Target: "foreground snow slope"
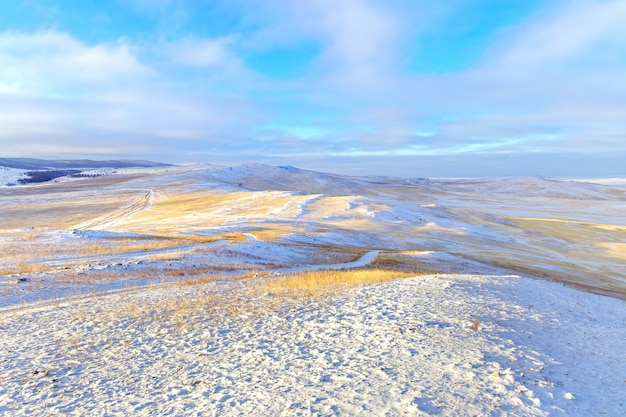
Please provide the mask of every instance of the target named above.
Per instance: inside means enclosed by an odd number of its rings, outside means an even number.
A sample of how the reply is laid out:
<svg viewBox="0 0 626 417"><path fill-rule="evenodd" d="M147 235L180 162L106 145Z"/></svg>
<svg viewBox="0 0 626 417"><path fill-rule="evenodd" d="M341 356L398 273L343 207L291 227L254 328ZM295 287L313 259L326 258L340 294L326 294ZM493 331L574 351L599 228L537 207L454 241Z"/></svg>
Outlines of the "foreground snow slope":
<svg viewBox="0 0 626 417"><path fill-rule="evenodd" d="M129 294L98 297L71 304L60 301L57 305L3 319L0 347L3 353L0 392L0 414L15 416L38 415L216 415L229 415L455 416L496 415L523 416L626 416L626 351L622 348L626 335L626 305L622 301L572 290L558 284L509 276L441 275L418 277L361 288L320 299L298 299L275 304L271 294L241 298L243 283L234 281L187 287L146 290ZM204 300L214 300L216 295L227 302L203 306ZM150 306L151 312L136 312L140 305ZM474 317L480 322L477 330L470 329ZM178 314L166 308L178 302Z"/></svg>

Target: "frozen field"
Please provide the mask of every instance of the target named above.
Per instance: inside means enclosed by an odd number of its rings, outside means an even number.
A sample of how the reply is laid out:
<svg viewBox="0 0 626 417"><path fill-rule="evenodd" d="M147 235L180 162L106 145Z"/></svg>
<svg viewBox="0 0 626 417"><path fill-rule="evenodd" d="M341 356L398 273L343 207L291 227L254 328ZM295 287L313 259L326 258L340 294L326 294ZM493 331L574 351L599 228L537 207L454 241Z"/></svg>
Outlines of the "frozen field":
<svg viewBox="0 0 626 417"><path fill-rule="evenodd" d="M616 180L604 184L536 179L471 179L441 180L345 177L284 167L252 165L221 167L207 166L118 169L95 178L60 179L54 183L0 188L0 415L407 415L626 416L626 303L626 187ZM315 270L381 271L382 277L356 286L343 283L321 284L326 290L286 289L285 280Z"/></svg>

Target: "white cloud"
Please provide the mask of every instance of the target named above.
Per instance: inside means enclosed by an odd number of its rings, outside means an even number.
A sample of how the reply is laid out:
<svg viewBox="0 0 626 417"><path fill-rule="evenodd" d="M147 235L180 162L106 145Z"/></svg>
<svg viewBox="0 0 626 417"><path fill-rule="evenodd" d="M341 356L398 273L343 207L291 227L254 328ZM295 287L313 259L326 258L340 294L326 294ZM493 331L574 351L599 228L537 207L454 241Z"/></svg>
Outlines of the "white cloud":
<svg viewBox="0 0 626 417"><path fill-rule="evenodd" d="M321 59L323 65L327 65L332 75L340 77L340 83L352 83L361 86L371 83L386 83L393 71L397 70L398 62L397 54L400 40L400 20L389 11L365 0L351 0L339 2L325 0L312 3L312 7L318 16L316 24L317 28L326 41L326 47L322 54Z"/></svg>
<svg viewBox="0 0 626 417"><path fill-rule="evenodd" d="M583 61L585 66L606 65L608 61L612 63L620 60L624 64L626 45L626 0L573 0L560 3L545 15L521 28L517 34L492 50L488 56L494 60L490 63L503 67L502 70L524 71L543 70L547 67L559 64L572 64Z"/></svg>
<svg viewBox="0 0 626 417"><path fill-rule="evenodd" d="M585 1L562 1L555 7L546 9L508 31L504 37L496 41L476 67L463 72L412 76L412 82L406 84L405 105L422 110L413 114L412 123L421 123L436 135L413 140L428 144L428 149L439 148L475 155L500 151L519 154L545 152L590 155L602 152L626 156L626 130L623 123L626 113L626 45L626 1Z"/></svg>
<svg viewBox="0 0 626 417"><path fill-rule="evenodd" d="M0 33L0 83L6 90L29 93L71 91L79 87L107 87L139 78L151 76L152 70L139 62L133 53L132 47L124 43L88 45L65 33L47 31L30 34L9 32Z"/></svg>
<svg viewBox="0 0 626 417"><path fill-rule="evenodd" d="M247 127L263 115L263 110L255 109L248 99L214 91L212 83L237 80L244 76L239 72L228 74L240 64L225 48L226 41L187 38L170 45L172 55L165 61L154 59L152 46L132 47L123 42L89 45L65 33L48 31L29 34L19 33L0 33L0 147L5 154L19 153L43 156L52 149L58 149L57 155L79 148L95 155L99 152L111 153L116 149L130 153L159 149L165 153L199 148L202 142L222 143L233 127ZM216 82L201 74L188 73L189 67L215 70L222 76Z"/></svg>
<svg viewBox="0 0 626 417"><path fill-rule="evenodd" d="M226 68L231 69L238 68L242 66L240 59L233 53L229 49L232 43L232 38L228 37L213 39L187 37L176 41L167 43L163 45L163 51L172 64L192 67L205 68Z"/></svg>
<svg viewBox="0 0 626 417"><path fill-rule="evenodd" d="M245 48L252 50L260 50L311 42L319 46L320 52L311 69L311 76L308 82L326 82L328 87L349 89L354 87L375 89L383 84L387 84L399 67L400 59L398 55L407 27L398 9L393 7L394 3L377 0L317 0L305 1L274 0L253 2L259 9L255 15L258 19L250 24L261 28L246 39L239 39L240 44ZM241 4L250 4L247 0Z"/></svg>
<svg viewBox="0 0 626 417"><path fill-rule="evenodd" d="M299 93L297 106L305 105L322 114L333 126L328 126L328 130L353 131L350 125L366 123L379 129L378 141L382 136L395 145L406 141L410 129L409 113L397 103L410 81L402 69L401 49L410 32L408 22L402 14L401 2L390 2L379 0L316 0L297 2L285 0L277 0L263 3L262 29L252 35L249 40L239 40L245 48L270 50L278 45L297 48L298 44L314 43L319 53L309 62L308 69L300 79L276 87L276 91L282 91L286 86ZM329 147L334 147L335 138L327 138Z"/></svg>

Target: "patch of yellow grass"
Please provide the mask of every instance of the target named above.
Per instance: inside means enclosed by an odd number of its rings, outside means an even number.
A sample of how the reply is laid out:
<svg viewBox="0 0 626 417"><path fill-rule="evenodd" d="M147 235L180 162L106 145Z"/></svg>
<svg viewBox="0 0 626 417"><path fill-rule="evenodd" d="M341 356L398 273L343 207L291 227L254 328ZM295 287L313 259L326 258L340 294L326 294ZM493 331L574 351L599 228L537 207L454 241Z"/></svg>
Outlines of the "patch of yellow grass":
<svg viewBox="0 0 626 417"><path fill-rule="evenodd" d="M133 214L115 226L110 230L130 230L154 233L161 231L183 229L191 227L205 227L219 226L233 219L247 219L253 222L257 219L265 220L276 217L285 218L292 218L300 213L302 205L309 197L305 195L292 195L288 192L270 191L245 191L227 192L199 191L183 193L177 192L167 193L159 191L158 195L153 198L151 206L147 209Z"/></svg>
<svg viewBox="0 0 626 417"><path fill-rule="evenodd" d="M310 271L288 276L278 278L268 279L262 283L259 288L265 293L269 293L281 296L295 296L300 297L321 296L330 294L345 289L361 285L380 283L394 279L412 277L417 274L414 272L407 272L389 269L360 269L356 270L334 270Z"/></svg>
<svg viewBox="0 0 626 417"><path fill-rule="evenodd" d="M116 326L122 323L151 326L166 334L184 332L197 326L206 326L208 321L237 320L238 325L250 325L247 319L278 311L283 307L303 302L305 297L322 297L335 294L355 286L378 283L394 279L412 277L415 273L381 269L362 269L357 270L323 271L305 272L278 278L271 278L251 272L232 276L209 275L169 282L154 283L150 286L151 290L165 290L160 297L142 298L140 303L130 292L117 295L119 299L114 308L108 303L94 309L87 308L82 304L75 304L69 307L71 317L79 323L88 319L103 326ZM221 279L241 281L241 285L236 285L229 290L217 293L201 285Z"/></svg>
<svg viewBox="0 0 626 417"><path fill-rule="evenodd" d="M206 325L205 319L219 316L221 320L251 310L248 304L242 299L243 293L236 291L219 294L212 293L201 285L224 279L235 281L244 280L260 276L256 273L244 273L233 276L209 275L175 281L154 283L148 287L152 290L166 290L161 297L141 298L140 303L133 294L139 287L110 296L119 298L112 309L110 304L94 304L95 308L86 308L86 304L81 302L70 305L67 310L74 321L83 322L88 319L99 325L106 326L116 326L120 323L139 322L157 327L164 333L178 333L183 332L195 326ZM216 313L220 312L228 313L223 317Z"/></svg>
<svg viewBox="0 0 626 417"><path fill-rule="evenodd" d="M34 273L48 271L49 267L45 264L39 263L19 262L14 264L0 269L0 275L24 274L29 273Z"/></svg>
<svg viewBox="0 0 626 417"><path fill-rule="evenodd" d="M404 251L406 252L392 253L383 253L379 254L371 266L384 269L394 269L415 271L418 274L430 274L437 273L442 271L426 263L426 261L429 252L413 251Z"/></svg>
<svg viewBox="0 0 626 417"><path fill-rule="evenodd" d="M511 220L524 221L536 222L553 223L559 223L576 224L582 226L595 228L605 230L612 230L616 231L619 230L626 231L626 226L609 224L581 221L564 219L546 218L511 218Z"/></svg>
<svg viewBox="0 0 626 417"><path fill-rule="evenodd" d="M569 242L580 243L610 241L626 239L626 226L618 225L597 223L573 220L545 218L510 218L508 219L527 231L539 232L548 236L558 238Z"/></svg>
<svg viewBox="0 0 626 417"><path fill-rule="evenodd" d="M53 245L45 239L40 240L32 237L32 232L28 232L23 235L16 236L0 247L2 255L0 262L0 275L20 274L55 271L78 266L91 261L97 261L106 256L120 254L139 253L166 250L173 250L187 246L213 242L220 240L229 240L235 242L243 240L244 236L237 233L230 233L219 236L211 236L197 235L114 237L87 240L79 239L68 239ZM165 258L173 256L170 254L164 254ZM57 261L63 259L62 264Z"/></svg>
<svg viewBox="0 0 626 417"><path fill-rule="evenodd" d="M606 254L610 256L626 260L626 243L608 242L600 242L598 245L603 248Z"/></svg>
<svg viewBox="0 0 626 417"><path fill-rule="evenodd" d="M45 228L68 229L75 225L105 215L118 209L136 196L135 192L99 190L98 197L94 198L92 190L84 187L76 187L69 184L63 187L48 183L45 187L30 187L11 190L14 195L0 196L0 207L3 214L0 230L32 228ZM67 200L71 198L71 205Z"/></svg>
<svg viewBox="0 0 626 417"><path fill-rule="evenodd" d="M121 254L133 252L150 251L172 249L177 247L201 243L207 243L219 240L219 237L203 236L167 237L160 237L141 238L114 238L108 241L98 242L80 246L79 255L84 256L88 256L92 255L101 256L113 254Z"/></svg>

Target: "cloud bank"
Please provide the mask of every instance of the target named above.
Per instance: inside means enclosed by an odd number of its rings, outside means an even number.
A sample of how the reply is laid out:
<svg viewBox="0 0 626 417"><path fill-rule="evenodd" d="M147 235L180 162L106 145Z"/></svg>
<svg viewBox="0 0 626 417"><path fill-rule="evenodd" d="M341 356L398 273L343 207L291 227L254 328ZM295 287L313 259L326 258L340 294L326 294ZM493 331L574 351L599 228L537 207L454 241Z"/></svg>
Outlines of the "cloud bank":
<svg viewBox="0 0 626 417"><path fill-rule="evenodd" d="M238 0L226 3L209 1L206 7L184 2L138 2L127 6L109 2L83 27L75 27L62 16L82 13L85 20L95 11L56 9L43 24L33 17L31 25L0 31L0 148L4 156L63 157L138 157L177 162L235 163L253 161L359 174L389 174L407 176L520 175L570 176L625 175L626 145L626 0L586 0L537 2L518 16L484 26L484 17L497 3L456 0L435 8L427 1L325 0L298 2L283 0ZM432 53L433 45L450 48L449 55L474 53L460 65ZM447 22L458 21L463 16L468 29L450 26Z"/></svg>

